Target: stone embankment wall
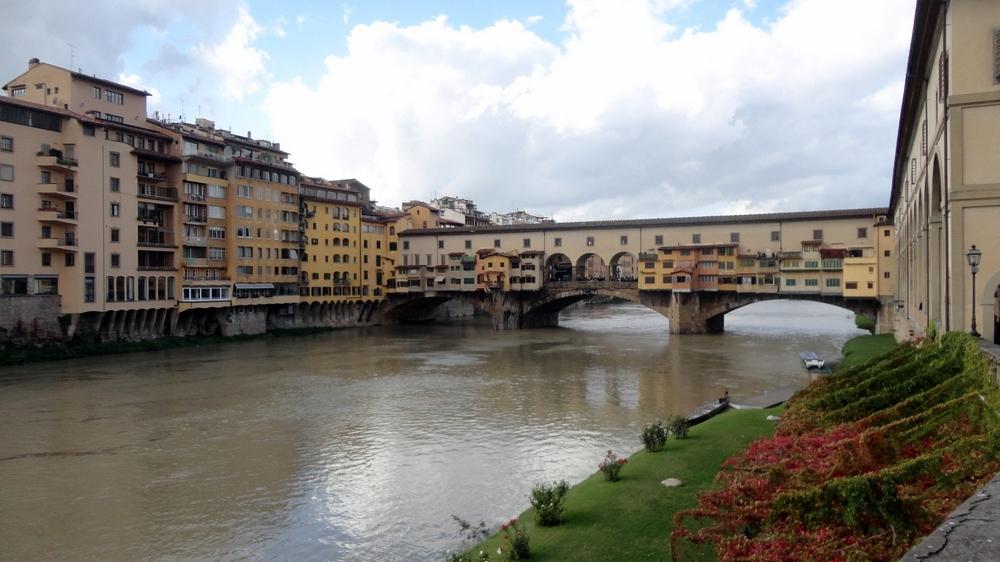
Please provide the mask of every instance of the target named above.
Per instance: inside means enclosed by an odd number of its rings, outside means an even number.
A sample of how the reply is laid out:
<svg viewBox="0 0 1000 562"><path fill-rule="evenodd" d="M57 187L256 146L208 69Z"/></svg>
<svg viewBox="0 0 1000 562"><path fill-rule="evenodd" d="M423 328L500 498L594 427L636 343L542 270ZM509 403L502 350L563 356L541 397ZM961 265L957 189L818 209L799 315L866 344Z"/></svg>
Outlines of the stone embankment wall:
<svg viewBox="0 0 1000 562"><path fill-rule="evenodd" d="M60 297L56 295L35 295L29 296L5 295L0 297L0 348L7 346L29 345L38 341L62 341L65 337L65 332L59 320Z"/></svg>

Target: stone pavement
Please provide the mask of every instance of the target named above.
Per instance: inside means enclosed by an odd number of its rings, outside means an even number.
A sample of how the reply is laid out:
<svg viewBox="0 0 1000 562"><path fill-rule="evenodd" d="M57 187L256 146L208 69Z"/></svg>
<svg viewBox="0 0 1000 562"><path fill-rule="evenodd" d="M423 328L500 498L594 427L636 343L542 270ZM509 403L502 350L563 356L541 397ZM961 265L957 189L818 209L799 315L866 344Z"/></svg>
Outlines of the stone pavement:
<svg viewBox="0 0 1000 562"><path fill-rule="evenodd" d="M946 521L902 558L902 562L932 561L965 562L993 562L1000 561L1000 473L997 476L949 515Z"/></svg>

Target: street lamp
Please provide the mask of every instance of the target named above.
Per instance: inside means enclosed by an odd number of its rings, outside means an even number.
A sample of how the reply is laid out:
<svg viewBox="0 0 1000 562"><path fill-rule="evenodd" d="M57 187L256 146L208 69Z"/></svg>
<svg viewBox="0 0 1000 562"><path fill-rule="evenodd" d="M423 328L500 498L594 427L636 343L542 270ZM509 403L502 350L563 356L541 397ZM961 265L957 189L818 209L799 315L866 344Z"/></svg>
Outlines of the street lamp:
<svg viewBox="0 0 1000 562"><path fill-rule="evenodd" d="M977 330L976 315L976 287L975 280L980 264L982 252L973 244L970 249L966 254L967 261L970 267L972 275L972 318L970 335L974 337L981 337Z"/></svg>

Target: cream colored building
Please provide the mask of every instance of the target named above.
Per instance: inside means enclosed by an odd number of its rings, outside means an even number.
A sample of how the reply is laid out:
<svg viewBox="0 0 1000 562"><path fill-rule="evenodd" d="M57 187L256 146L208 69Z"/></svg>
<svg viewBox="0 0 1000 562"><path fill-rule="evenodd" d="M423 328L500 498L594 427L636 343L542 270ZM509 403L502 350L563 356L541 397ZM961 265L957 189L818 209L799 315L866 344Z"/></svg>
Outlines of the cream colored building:
<svg viewBox="0 0 1000 562"><path fill-rule="evenodd" d="M932 320L942 329L968 331L972 328L973 298L979 331L990 341L1000 342L1000 237L997 226L1000 221L1000 8L994 0L954 0L947 2L917 1L897 142L889 212L896 229L899 278L896 296L909 329L920 334ZM974 244L983 252L974 296L966 254Z"/></svg>
<svg viewBox="0 0 1000 562"><path fill-rule="evenodd" d="M72 334L82 322L89 330L106 334L135 329L158 333L170 322L178 290L178 249L175 222L178 210L177 186L180 180L180 162L173 139L146 121L146 92L32 59L26 71L3 85L7 96L0 100L0 294L59 294L60 312L69 315Z"/></svg>
<svg viewBox="0 0 1000 562"><path fill-rule="evenodd" d="M892 299L891 271L883 284L876 279L877 257L882 247L895 245L891 227L884 228L886 209L849 210L643 220L408 230L402 233L402 265L417 283L410 284L407 293L425 282L419 268L453 264L455 256L478 255L480 274L492 272L494 277L509 265L495 258L494 268L482 263L482 256L535 255L541 270L536 280L541 284L570 281L637 281L640 290L772 292L804 293L839 296L845 293L845 260L851 283L863 283L849 297Z"/></svg>

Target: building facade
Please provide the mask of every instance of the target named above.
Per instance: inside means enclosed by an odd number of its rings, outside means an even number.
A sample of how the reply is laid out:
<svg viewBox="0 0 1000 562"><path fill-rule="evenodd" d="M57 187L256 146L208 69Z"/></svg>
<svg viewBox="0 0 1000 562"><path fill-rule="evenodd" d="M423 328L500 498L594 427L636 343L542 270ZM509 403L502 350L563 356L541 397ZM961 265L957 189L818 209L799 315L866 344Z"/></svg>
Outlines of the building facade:
<svg viewBox="0 0 1000 562"><path fill-rule="evenodd" d="M898 133L889 212L896 229L899 282L896 298L911 331L921 333L933 321L940 329L970 331L974 312L978 330L986 338L1000 344L1000 239L995 228L1000 215L1000 48L1000 9L990 0L952 0L947 2L917 1ZM973 244L983 252L974 293L966 254Z"/></svg>

